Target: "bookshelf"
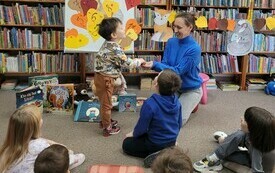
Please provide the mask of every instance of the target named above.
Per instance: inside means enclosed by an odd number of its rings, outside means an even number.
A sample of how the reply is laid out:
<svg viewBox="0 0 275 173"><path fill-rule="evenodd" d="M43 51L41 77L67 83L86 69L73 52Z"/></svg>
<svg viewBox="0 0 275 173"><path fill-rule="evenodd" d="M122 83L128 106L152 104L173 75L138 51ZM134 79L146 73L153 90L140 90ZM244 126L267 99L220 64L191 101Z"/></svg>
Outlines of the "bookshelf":
<svg viewBox="0 0 275 173"><path fill-rule="evenodd" d="M70 81L79 82L83 80L81 74L82 58L75 54L67 54L63 53L64 45L64 0L1 0L0 9L0 49L1 73L4 78L17 78L25 82L29 76L34 76L38 75L55 73L59 75L61 80L65 82ZM70 80L71 77L74 80Z"/></svg>
<svg viewBox="0 0 275 173"><path fill-rule="evenodd" d="M193 35L200 44L202 48L202 61L201 70L206 73L211 74L218 78L222 79L225 77L231 77L231 79L237 80L237 82L240 86L240 90L246 90L246 81L247 77L256 75L259 76L266 76L270 74L270 69L265 67L272 65L272 58L274 62L275 52L274 48L267 51L268 44L270 47L274 46L275 38L266 38L270 35L275 35L275 32L265 28L259 30L255 29L254 20L260 18L266 19L268 17L275 16L275 3L271 0L264 1L254 1L253 25L255 32L254 36L261 37L255 40L253 52L248 55L235 57L228 55L226 48L228 33L227 29L220 29L218 25L215 29L211 28L199 28L194 31ZM194 13L197 17L201 16L205 16L208 22L211 18L215 17L218 21L224 19L238 20L239 19L247 19L249 8L249 0L231 1L213 1L207 0L201 1L179 0L171 0L170 9L178 11L185 11ZM257 65L255 72L250 73L251 63L250 57L252 54L258 56L264 56L265 58L257 61L252 63ZM273 45L271 42L266 40L273 40ZM262 60L261 64L267 64L265 65L259 65ZM227 68L221 68L225 66ZM265 46L258 46L263 45Z"/></svg>
<svg viewBox="0 0 275 173"><path fill-rule="evenodd" d="M64 54L64 0L1 0L0 9L0 62L6 67L7 64L18 64L7 68L0 68L1 76L7 78L23 78L43 74L57 73L62 78L73 78L73 82L85 82L86 78L95 75L91 67L87 67L87 64L94 66L90 58L94 55L86 54ZM231 0L225 1L217 1L205 0L201 1L181 0L143 0L141 4L136 7L136 18L142 27L142 31L134 44L135 49L135 53L128 53L128 56L137 57L142 57L148 61L153 60L161 60L165 44L150 41L154 32L154 17L153 10L158 9L193 12L198 16L203 15L208 19L215 16L218 20L223 18L235 20L239 18L247 19L249 0L245 0L235 1ZM271 72L263 67L251 68L257 64L272 63L268 61L274 61L275 55L274 49L270 50L265 46L258 47L259 41L255 43L253 52L248 55L236 57L228 55L226 48L227 31L219 28L212 29L206 28L199 28L194 31L193 35L202 47L202 61L209 64L202 68L203 72L211 74L220 78L230 76L237 80L241 90L246 90L246 79L251 76L267 77ZM257 0L254 6L254 19L261 18L266 18L275 15L275 5L274 0L265 0L261 1ZM140 83L142 77L153 77L157 75L155 71L136 69L122 72L126 78L133 78L135 82ZM274 39L275 32L263 27L263 29L254 31L258 40L264 41ZM213 68L218 60L222 62L235 62L225 69ZM268 46L269 42L263 44ZM258 57L253 59L252 55Z"/></svg>

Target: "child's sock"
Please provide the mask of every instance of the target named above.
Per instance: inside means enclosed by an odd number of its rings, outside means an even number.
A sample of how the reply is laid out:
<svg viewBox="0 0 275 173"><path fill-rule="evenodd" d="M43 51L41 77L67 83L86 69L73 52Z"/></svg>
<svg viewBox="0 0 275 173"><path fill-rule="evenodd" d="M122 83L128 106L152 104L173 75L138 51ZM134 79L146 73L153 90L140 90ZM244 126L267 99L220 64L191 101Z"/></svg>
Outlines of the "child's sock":
<svg viewBox="0 0 275 173"><path fill-rule="evenodd" d="M213 154L208 156L208 160L210 161L217 162L219 160L220 160L214 152Z"/></svg>

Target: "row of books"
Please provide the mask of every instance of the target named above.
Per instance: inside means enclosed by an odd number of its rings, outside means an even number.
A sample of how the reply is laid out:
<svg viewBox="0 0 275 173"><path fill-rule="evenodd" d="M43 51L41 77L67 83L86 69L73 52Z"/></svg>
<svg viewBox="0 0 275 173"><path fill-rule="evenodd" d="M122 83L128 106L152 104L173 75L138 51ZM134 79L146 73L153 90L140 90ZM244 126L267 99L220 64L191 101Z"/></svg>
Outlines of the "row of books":
<svg viewBox="0 0 275 173"><path fill-rule="evenodd" d="M197 42L198 42L202 49L202 51L223 51L225 52L227 48L227 41L228 33L226 32L210 32L198 31L194 31L193 34L193 36Z"/></svg>
<svg viewBox="0 0 275 173"><path fill-rule="evenodd" d="M41 33L34 33L34 31L30 29L25 28L25 29L16 28L14 27L11 29L4 27L3 30L0 30L0 48L5 48L3 49L12 48L16 48L37 49L63 49L64 47L64 32L62 31L58 31L50 29L50 30L46 29L45 31L41 31Z"/></svg>
<svg viewBox="0 0 275 173"><path fill-rule="evenodd" d="M254 40L253 51L257 52L260 51L260 52L263 51L274 52L275 50L275 36L269 35L259 34L255 34L254 36Z"/></svg>
<svg viewBox="0 0 275 173"><path fill-rule="evenodd" d="M152 37L154 33L151 32L147 30L143 30L141 34L138 35L138 39L134 42L134 46L135 50L164 50L165 44L165 42L158 42L151 40Z"/></svg>
<svg viewBox="0 0 275 173"><path fill-rule="evenodd" d="M238 60L236 56L220 54L203 54L202 57L200 65L201 72L209 74L216 73L230 73L239 72L239 69Z"/></svg>
<svg viewBox="0 0 275 173"><path fill-rule="evenodd" d="M252 54L250 54L249 57L249 61L248 66L249 64L248 71L248 72L253 73L275 73L275 58L269 57L260 56L256 56Z"/></svg>
<svg viewBox="0 0 275 173"><path fill-rule="evenodd" d="M234 20L241 19L246 19L247 17L247 13L245 12L243 12L238 9L231 9L233 8L225 9L216 9L215 7L211 8L201 8L191 7L187 7L186 10L179 6L175 8L175 10L177 13L182 12L190 12L195 14L195 16L204 16L207 20L207 22L210 18L214 17L218 20L223 19L230 19Z"/></svg>
<svg viewBox="0 0 275 173"><path fill-rule="evenodd" d="M135 11L135 17L138 23L142 23L142 27L153 27L154 25L154 19L155 15L154 14L154 10L150 8L137 8Z"/></svg>
<svg viewBox="0 0 275 173"><path fill-rule="evenodd" d="M8 54L2 53L0 51L0 71L1 73L12 72L18 72L27 73L36 72L45 73L66 72L79 72L80 61L78 56L76 55L78 54L65 54L61 52L58 52L58 54L34 53L36 52L31 53L19 54L16 56L9 56Z"/></svg>
<svg viewBox="0 0 275 173"><path fill-rule="evenodd" d="M231 6L238 7L249 7L250 3L250 0L172 0L172 5L180 5L191 6L189 5L198 6L213 6L224 7L228 6L233 7ZM255 0L254 3L254 7L270 7L274 8L275 6L275 1L273 0Z"/></svg>
<svg viewBox="0 0 275 173"><path fill-rule="evenodd" d="M150 4L148 5L152 4L156 4L160 5L161 4L166 5L167 1L168 0L141 0L141 4L145 5Z"/></svg>
<svg viewBox="0 0 275 173"><path fill-rule="evenodd" d="M19 5L19 3L16 3L11 6L0 5L0 21L3 21L0 24L14 24L35 25L63 25L64 23L64 5L62 6L54 5L50 7L43 7L43 5L39 4L37 6Z"/></svg>

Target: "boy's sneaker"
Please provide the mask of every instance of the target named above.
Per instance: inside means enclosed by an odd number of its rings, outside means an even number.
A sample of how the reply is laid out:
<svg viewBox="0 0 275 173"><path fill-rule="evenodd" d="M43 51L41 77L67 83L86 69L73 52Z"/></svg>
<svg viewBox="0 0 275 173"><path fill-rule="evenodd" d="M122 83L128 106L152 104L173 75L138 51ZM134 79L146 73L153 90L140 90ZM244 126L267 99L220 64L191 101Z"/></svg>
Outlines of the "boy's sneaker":
<svg viewBox="0 0 275 173"><path fill-rule="evenodd" d="M213 135L214 139L219 143L219 138L222 138L223 141L228 135L224 132L220 131L216 131Z"/></svg>
<svg viewBox="0 0 275 173"><path fill-rule="evenodd" d="M78 166L80 166L85 160L85 155L81 153L79 154L74 154L70 155L70 163L69 170L71 170L77 167Z"/></svg>
<svg viewBox="0 0 275 173"><path fill-rule="evenodd" d="M112 127L113 127L117 126L118 122L119 121L111 119L111 123ZM102 130L103 128L103 126L102 121L100 121L99 126Z"/></svg>
<svg viewBox="0 0 275 173"><path fill-rule="evenodd" d="M106 137L111 135L118 134L120 131L120 127L118 126L113 126L111 125L107 128L103 129L103 136Z"/></svg>
<svg viewBox="0 0 275 173"><path fill-rule="evenodd" d="M159 154L160 151L158 151L156 152L151 154L147 156L144 160L144 167L146 168L150 168L153 162Z"/></svg>
<svg viewBox="0 0 275 173"><path fill-rule="evenodd" d="M204 173L204 172L215 171L219 171L223 169L223 167L220 161L221 160L219 160L215 162L207 160L207 158L205 158L201 160L194 163L193 166L194 169L199 172L203 172Z"/></svg>

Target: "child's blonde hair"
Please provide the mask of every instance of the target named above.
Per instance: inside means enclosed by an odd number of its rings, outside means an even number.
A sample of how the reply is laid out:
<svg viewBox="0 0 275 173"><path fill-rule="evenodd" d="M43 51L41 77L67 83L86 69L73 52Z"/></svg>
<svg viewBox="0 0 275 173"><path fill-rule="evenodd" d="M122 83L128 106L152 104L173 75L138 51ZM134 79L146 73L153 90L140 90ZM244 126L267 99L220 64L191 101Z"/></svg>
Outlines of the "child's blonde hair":
<svg viewBox="0 0 275 173"><path fill-rule="evenodd" d="M28 147L30 140L39 138L40 136L40 122L41 124L42 116L40 110L37 106L32 105L28 105L18 109L11 115L5 140L3 144L0 149L0 172L4 172L14 163L21 160L23 156L27 153Z"/></svg>

